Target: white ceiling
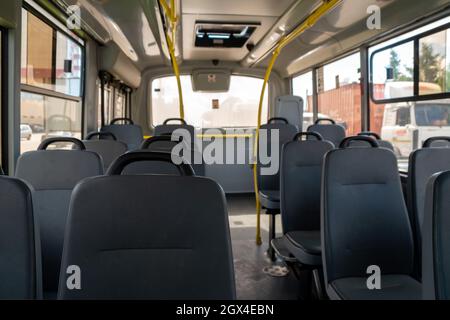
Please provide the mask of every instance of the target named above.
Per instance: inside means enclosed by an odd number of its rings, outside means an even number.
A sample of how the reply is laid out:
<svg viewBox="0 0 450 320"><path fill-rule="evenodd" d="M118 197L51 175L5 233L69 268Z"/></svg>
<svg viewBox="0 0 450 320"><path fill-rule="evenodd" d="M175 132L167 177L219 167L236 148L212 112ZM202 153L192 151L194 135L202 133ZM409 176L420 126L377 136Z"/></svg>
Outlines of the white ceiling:
<svg viewBox="0 0 450 320"><path fill-rule="evenodd" d="M248 53L247 47L239 48L199 48L195 47L195 21L201 21L240 22L257 22L261 24L256 30L248 42L256 44L270 29L295 0L200 0L182 0L182 29L183 35L182 39L183 57L184 60L210 60L215 59L229 61L241 61Z"/></svg>

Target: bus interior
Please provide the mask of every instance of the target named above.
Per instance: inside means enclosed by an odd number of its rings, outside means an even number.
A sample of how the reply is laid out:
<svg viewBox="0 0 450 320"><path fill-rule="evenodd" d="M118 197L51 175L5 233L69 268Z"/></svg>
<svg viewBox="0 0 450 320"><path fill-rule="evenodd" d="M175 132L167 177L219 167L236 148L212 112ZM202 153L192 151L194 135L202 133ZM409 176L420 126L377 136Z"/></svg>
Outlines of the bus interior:
<svg viewBox="0 0 450 320"><path fill-rule="evenodd" d="M450 300L450 0L101 0L2 0L0 6L0 300L240 300L245 301L316 300Z"/></svg>

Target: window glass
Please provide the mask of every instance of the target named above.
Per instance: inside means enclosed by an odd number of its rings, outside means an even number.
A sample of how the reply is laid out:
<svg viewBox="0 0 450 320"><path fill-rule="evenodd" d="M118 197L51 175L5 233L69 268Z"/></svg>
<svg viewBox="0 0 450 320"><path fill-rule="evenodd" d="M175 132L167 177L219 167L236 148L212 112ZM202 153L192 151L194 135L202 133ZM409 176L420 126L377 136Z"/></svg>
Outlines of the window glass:
<svg viewBox="0 0 450 320"><path fill-rule="evenodd" d="M259 100L263 83L262 79L243 76L231 76L230 87L229 91L221 93L197 92L192 91L191 76L181 76L184 101L185 114L186 122L199 128L253 127L256 127ZM179 100L176 79L174 76L170 76L156 79L152 81L152 126L162 124L166 119L179 117ZM262 123L267 122L268 108L268 91L266 90L262 116Z"/></svg>
<svg viewBox="0 0 450 320"><path fill-rule="evenodd" d="M23 38L22 53L22 72L21 77L23 83L48 89L53 89L53 48L53 29L35 16L23 9L22 34Z"/></svg>
<svg viewBox="0 0 450 320"><path fill-rule="evenodd" d="M424 95L438 93L450 92L450 65L447 57L450 52L448 47L449 41L449 30L445 30L420 39L419 42L419 79L420 83L419 90L419 95Z"/></svg>
<svg viewBox="0 0 450 320"><path fill-rule="evenodd" d="M82 47L77 43L61 32L56 30L52 27L31 13L23 9L22 12L22 60L21 83L59 92L71 96L81 96L82 72Z"/></svg>
<svg viewBox="0 0 450 320"><path fill-rule="evenodd" d="M326 65L317 70L317 78L319 118L331 118L344 127L347 135L355 135L361 132L361 98L360 75L360 54L357 53Z"/></svg>
<svg viewBox="0 0 450 320"><path fill-rule="evenodd" d="M36 150L40 143L47 138L60 136L81 138L82 98L81 100L82 68L83 52L80 44L26 10L22 8L22 26L21 81L22 85L21 98L21 122L20 126L21 152Z"/></svg>
<svg viewBox="0 0 450 320"><path fill-rule="evenodd" d="M374 90L374 95L373 96L375 100L393 99L395 98L410 97L414 95L414 84L413 80L414 74L414 43L412 41L390 48L374 54L372 60L372 81L374 85L385 90Z"/></svg>
<svg viewBox="0 0 450 320"><path fill-rule="evenodd" d="M313 105L312 101L313 89L313 76L312 72L308 72L294 78L292 82L293 92L294 95L302 97L304 104L304 116L303 114L304 119L303 128L306 130L309 126L313 124Z"/></svg>
<svg viewBox="0 0 450 320"><path fill-rule="evenodd" d="M57 32L57 38L56 45L57 43L56 56L56 91L73 96L80 96L82 69L82 50L80 46L60 32Z"/></svg>
<svg viewBox="0 0 450 320"><path fill-rule="evenodd" d="M81 138L81 107L79 102L51 97L41 95L22 91L21 94L21 153L36 150L40 143L47 138L54 137L70 137Z"/></svg>

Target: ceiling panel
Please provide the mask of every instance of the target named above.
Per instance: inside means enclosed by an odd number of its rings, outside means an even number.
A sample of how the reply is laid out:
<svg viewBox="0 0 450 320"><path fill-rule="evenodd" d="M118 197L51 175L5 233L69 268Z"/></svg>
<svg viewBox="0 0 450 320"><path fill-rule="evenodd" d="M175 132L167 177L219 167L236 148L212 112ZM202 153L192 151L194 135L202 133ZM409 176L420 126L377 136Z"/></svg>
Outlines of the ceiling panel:
<svg viewBox="0 0 450 320"><path fill-rule="evenodd" d="M183 14L203 14L236 15L242 15L242 13L250 13L256 16L264 16L277 17L282 15L295 0L182 0L182 8Z"/></svg>
<svg viewBox="0 0 450 320"><path fill-rule="evenodd" d="M245 45L241 48L201 48L195 47L195 21L210 21L233 22L257 22L261 24L255 31L251 38L247 41L250 42L257 43L268 31L276 21L278 17L260 17L236 15L194 15L188 14L183 16L182 27L183 25L183 59L188 60L210 60L214 59L232 61L241 61L249 52Z"/></svg>

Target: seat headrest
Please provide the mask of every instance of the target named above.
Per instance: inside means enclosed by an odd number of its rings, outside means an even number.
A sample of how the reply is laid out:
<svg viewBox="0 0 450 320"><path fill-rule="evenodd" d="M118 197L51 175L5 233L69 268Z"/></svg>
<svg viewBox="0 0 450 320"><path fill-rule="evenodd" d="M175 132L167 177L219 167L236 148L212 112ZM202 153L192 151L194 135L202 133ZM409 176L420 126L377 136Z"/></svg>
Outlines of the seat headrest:
<svg viewBox="0 0 450 320"><path fill-rule="evenodd" d="M96 137L100 140L102 140L105 138L111 138L108 140L112 140L117 141L117 138L113 133L109 132L91 132L86 136L85 140L93 140L94 137Z"/></svg>
<svg viewBox="0 0 450 320"><path fill-rule="evenodd" d="M345 129L341 126L336 124L334 120L330 119L318 119L315 124L310 126L307 131L310 132L316 132L322 135L323 139L332 142L337 148L342 141L346 136ZM326 121L331 123L326 125L320 123Z"/></svg>
<svg viewBox="0 0 450 320"><path fill-rule="evenodd" d="M303 121L303 112L304 108L303 107L304 103L302 98L297 96L289 95L287 96L281 96L276 99L275 110L274 110L276 118L277 117L287 118L288 122L296 127L298 131L302 131Z"/></svg>
<svg viewBox="0 0 450 320"><path fill-rule="evenodd" d="M438 136L436 137L432 137L426 140L423 144L423 148L433 148L446 147L446 148L450 147L450 137L444 136Z"/></svg>
<svg viewBox="0 0 450 320"><path fill-rule="evenodd" d="M139 151L133 151L125 154L121 156L112 163L106 174L111 176L114 175L121 175L125 168L129 165L133 163L146 161L147 162L151 161L156 162L162 162L170 164L177 168L180 175L185 176L195 176L192 166L181 161L183 159L179 159L180 164L174 164L172 157L174 156L169 153L163 152Z"/></svg>

